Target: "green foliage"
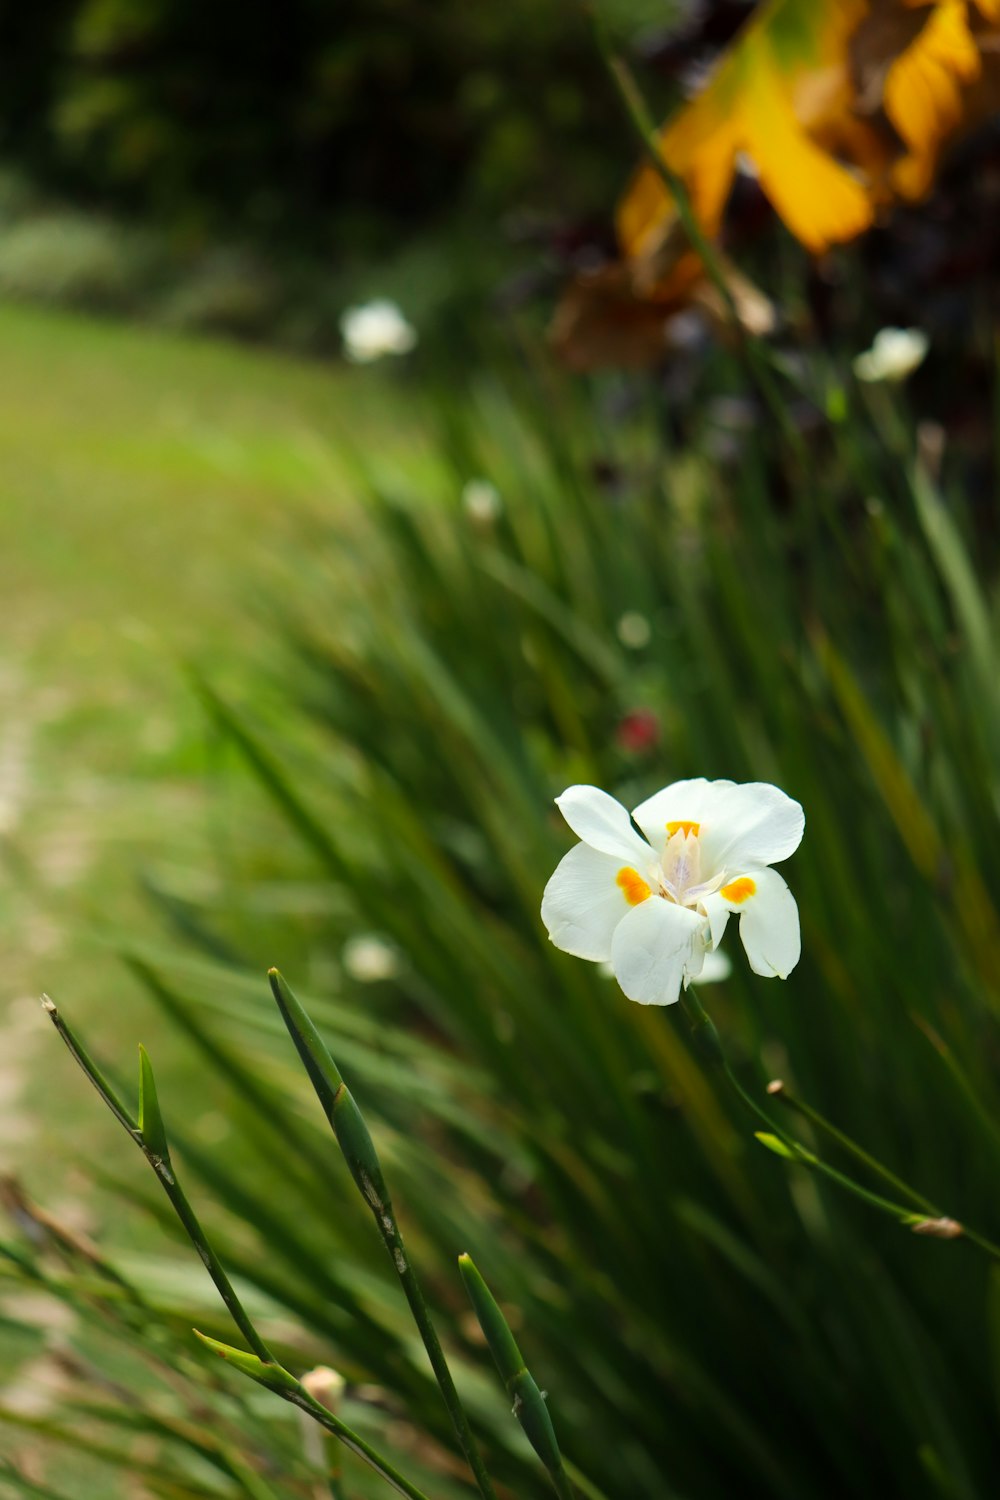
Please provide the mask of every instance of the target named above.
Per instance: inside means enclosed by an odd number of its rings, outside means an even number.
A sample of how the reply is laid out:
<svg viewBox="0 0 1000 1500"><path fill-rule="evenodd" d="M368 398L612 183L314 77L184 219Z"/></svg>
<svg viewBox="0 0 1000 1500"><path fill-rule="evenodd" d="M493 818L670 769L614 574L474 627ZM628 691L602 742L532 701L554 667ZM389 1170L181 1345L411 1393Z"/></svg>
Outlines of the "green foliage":
<svg viewBox="0 0 1000 1500"><path fill-rule="evenodd" d="M810 1156L859 1177L866 1163L808 1116L795 1121L808 1152L789 1161L781 1134L763 1141L678 1014L633 1007L599 971L553 951L537 920L541 887L569 840L550 803L568 782L595 781L630 802L687 773L776 781L806 807L807 837L786 871L804 918L803 962L785 985L754 978L730 936L734 974L705 1000L740 1087L759 1101L771 1076L955 1220L996 1238L1000 930L993 872L998 798L997 568L992 546L963 506L961 454L936 477L921 459L902 402L848 388L817 361L800 379L815 408L839 413L812 438L802 468L761 423L741 432L739 460L714 459L707 417L681 450L660 439L657 420L612 418L599 398L512 373L433 398L434 458L417 469L357 456L357 508L299 548L269 608L287 644L281 675L250 707L205 689L214 729L274 811L271 835L228 862L226 913L175 903L207 953L132 949L150 993L227 1099L236 1143L217 1157L171 1117L171 1145L248 1312L287 1369L328 1362L344 1373L358 1406L374 1384L423 1436L427 1494L446 1494L455 1453L447 1416L407 1320L389 1259L373 1260L371 1225L258 975L272 960L311 976L307 1009L368 1121L414 1258L429 1272L430 1309L493 1475L521 1496L542 1496L547 1483L507 1415L450 1265L465 1247L503 1292L506 1316L554 1395L567 1470L585 1496L987 1496L992 1482L996 1403L990 1261L968 1238L919 1237L811 1170ZM139 1284L176 1327L206 1318L194 1284L172 1293L148 1263ZM267 1478L285 1430L271 1413L240 1430L249 1473ZM466 481L489 477L503 502L492 519L461 504ZM364 932L384 942L384 966L366 969L344 944ZM710 377L728 395L738 376L721 356ZM642 709L655 731L637 739L622 728ZM129 1183L129 1196L159 1218L167 1207ZM305 883L329 899L308 911L295 909ZM240 911L268 913L266 942Z"/></svg>

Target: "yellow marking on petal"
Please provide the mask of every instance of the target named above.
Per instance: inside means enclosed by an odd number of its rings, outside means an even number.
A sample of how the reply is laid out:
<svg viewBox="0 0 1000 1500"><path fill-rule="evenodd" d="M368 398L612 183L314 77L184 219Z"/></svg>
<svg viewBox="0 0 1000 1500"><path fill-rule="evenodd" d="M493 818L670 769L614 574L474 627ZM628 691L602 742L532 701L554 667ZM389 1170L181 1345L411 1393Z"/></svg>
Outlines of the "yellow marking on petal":
<svg viewBox="0 0 1000 1500"><path fill-rule="evenodd" d="M744 876L721 888L720 893L725 900L740 904L756 893L756 883L750 877Z"/></svg>
<svg viewBox="0 0 1000 1500"><path fill-rule="evenodd" d="M679 831L683 832L685 838L691 835L697 836L700 832L700 823L694 821L679 820L666 822L666 830L669 836L673 836Z"/></svg>
<svg viewBox="0 0 1000 1500"><path fill-rule="evenodd" d="M616 883L622 891L629 905L636 906L648 898L652 894L649 886L636 870L630 867L623 867L616 876Z"/></svg>

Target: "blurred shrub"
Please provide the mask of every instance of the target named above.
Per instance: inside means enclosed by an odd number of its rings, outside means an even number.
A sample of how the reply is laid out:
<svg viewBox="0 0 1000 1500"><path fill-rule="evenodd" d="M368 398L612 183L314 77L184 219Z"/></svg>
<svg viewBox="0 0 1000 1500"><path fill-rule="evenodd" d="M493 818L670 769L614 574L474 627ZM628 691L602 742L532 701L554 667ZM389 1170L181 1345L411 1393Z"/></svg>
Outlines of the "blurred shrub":
<svg viewBox="0 0 1000 1500"><path fill-rule="evenodd" d="M22 218L0 231L0 293L7 296L115 312L131 312L156 277L158 260L155 244L139 231L126 231L121 225L77 213L60 212Z"/></svg>
<svg viewBox="0 0 1000 1500"><path fill-rule="evenodd" d="M196 261L174 288L164 296L157 309L158 320L175 327L220 333L247 338L264 338L272 333L284 299L281 286L256 257L236 251L217 250Z"/></svg>

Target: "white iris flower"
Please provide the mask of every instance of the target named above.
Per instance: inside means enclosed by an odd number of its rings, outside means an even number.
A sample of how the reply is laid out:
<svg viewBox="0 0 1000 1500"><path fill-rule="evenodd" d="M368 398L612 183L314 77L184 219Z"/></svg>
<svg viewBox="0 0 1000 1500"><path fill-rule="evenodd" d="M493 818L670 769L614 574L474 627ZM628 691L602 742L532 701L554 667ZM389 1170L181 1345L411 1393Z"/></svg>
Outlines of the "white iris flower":
<svg viewBox="0 0 1000 1500"><path fill-rule="evenodd" d="M541 913L552 942L561 950L590 961L609 962L626 997L643 1004L671 1004L678 1000L681 987L700 977L707 956L718 947L731 914L739 914L741 938L752 969L762 976L786 978L799 960L801 944L797 905L784 880L770 866L789 857L801 842L805 821L802 807L774 785L693 779L671 784L641 804L632 815L610 795L593 786L573 785L556 800L565 820L582 841L563 858L544 890Z"/></svg>
<svg viewBox="0 0 1000 1500"><path fill-rule="evenodd" d="M417 333L396 304L387 299L376 299L366 304L347 308L340 318L340 325L346 356L355 363L369 363L388 355L402 355L411 351L417 344Z"/></svg>
<svg viewBox="0 0 1000 1500"><path fill-rule="evenodd" d="M855 357L852 368L858 379L870 383L883 381L893 383L904 380L922 363L929 349L929 338L922 330L915 328L884 328L877 333L870 349Z"/></svg>

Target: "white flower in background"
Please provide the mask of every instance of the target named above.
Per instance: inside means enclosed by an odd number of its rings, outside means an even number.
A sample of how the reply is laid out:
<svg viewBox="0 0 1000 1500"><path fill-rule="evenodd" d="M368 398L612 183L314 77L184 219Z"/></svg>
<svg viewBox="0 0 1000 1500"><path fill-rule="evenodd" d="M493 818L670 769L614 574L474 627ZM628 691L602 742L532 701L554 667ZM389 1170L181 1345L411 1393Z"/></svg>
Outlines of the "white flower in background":
<svg viewBox="0 0 1000 1500"><path fill-rule="evenodd" d="M388 355L401 355L409 352L417 345L417 333L396 304L387 299L376 299L368 303L346 309L339 320L346 356L355 363L368 363Z"/></svg>
<svg viewBox="0 0 1000 1500"><path fill-rule="evenodd" d="M346 1386L346 1381L340 1373L328 1366L320 1365L309 1371L301 1377L301 1383L311 1397L332 1412L338 1411Z"/></svg>
<svg viewBox="0 0 1000 1500"><path fill-rule="evenodd" d="M348 939L343 948L342 956L344 967L350 977L359 983L371 983L392 978L397 974L399 967L397 955L393 947L376 934L359 934Z"/></svg>
<svg viewBox="0 0 1000 1500"><path fill-rule="evenodd" d="M871 348L853 359L853 370L858 379L867 382L898 382L910 375L923 361L929 349L929 337L920 329L884 328L876 334Z"/></svg>
<svg viewBox="0 0 1000 1500"><path fill-rule="evenodd" d="M696 779L673 783L641 804L632 815L610 795L592 786L572 786L556 800L566 822L581 840L562 860L545 888L541 911L551 941L563 951L597 963L609 962L626 997L643 1004L671 1004L678 1000L681 986L701 977L707 960L718 946L731 914L740 915L740 935L752 969L765 977L787 977L800 958L799 910L784 880L770 866L789 857L799 845L805 827L802 807L774 785Z"/></svg>
<svg viewBox="0 0 1000 1500"><path fill-rule="evenodd" d="M650 643L651 635L651 627L648 618L637 611L626 611L617 622L616 632L621 643L628 649L640 650Z"/></svg>
<svg viewBox="0 0 1000 1500"><path fill-rule="evenodd" d="M721 951L710 949L705 954L702 968L697 977L699 985L724 981L732 974L732 964L727 954Z"/></svg>
<svg viewBox="0 0 1000 1500"><path fill-rule="evenodd" d="M488 479L474 478L467 481L462 490L461 499L463 508L470 519L477 524L489 525L499 518L503 508L502 498L498 489Z"/></svg>

